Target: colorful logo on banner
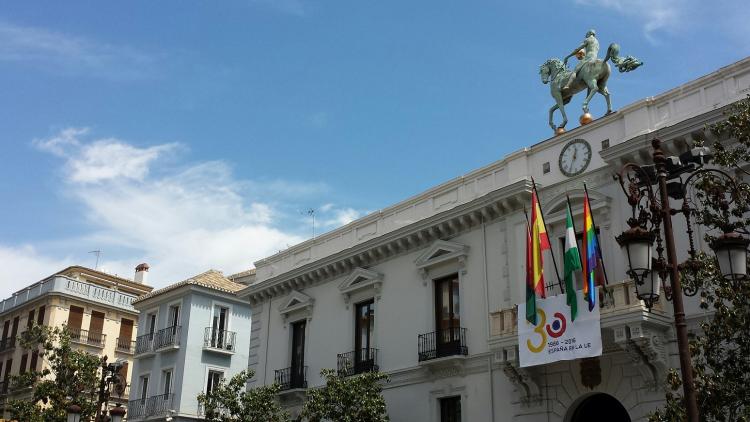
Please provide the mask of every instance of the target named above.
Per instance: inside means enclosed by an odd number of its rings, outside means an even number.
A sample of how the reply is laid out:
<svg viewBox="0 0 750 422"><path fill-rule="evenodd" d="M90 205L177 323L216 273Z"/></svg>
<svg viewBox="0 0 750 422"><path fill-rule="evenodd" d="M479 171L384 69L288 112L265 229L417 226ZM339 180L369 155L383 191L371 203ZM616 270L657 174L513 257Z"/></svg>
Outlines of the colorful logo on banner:
<svg viewBox="0 0 750 422"><path fill-rule="evenodd" d="M587 357L600 356L602 352L599 307L595 307L592 312L579 312L575 322L571 322L570 313L570 307L566 304L566 295L559 295L537 301L537 325L532 324L525 319L518 318L519 348L520 367L531 366L565 360L569 360ZM581 310L585 304L582 293L578 290L577 297ZM519 304L518 315L525 315L525 304Z"/></svg>

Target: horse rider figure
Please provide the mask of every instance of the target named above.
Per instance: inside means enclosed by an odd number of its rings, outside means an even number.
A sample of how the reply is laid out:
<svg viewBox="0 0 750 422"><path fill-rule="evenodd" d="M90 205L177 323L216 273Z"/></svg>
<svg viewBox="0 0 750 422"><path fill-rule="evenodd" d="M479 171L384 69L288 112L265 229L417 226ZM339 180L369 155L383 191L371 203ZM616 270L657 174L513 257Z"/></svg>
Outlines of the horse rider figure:
<svg viewBox="0 0 750 422"><path fill-rule="evenodd" d="M599 43L596 37L596 33L594 29L590 29L586 34L585 38L580 45L564 58L563 64L567 67L567 63L569 58L576 55L579 51L583 50L585 54L583 58L579 61L570 76L566 84L562 89L564 90L569 89L571 84L576 80L578 72L586 65L595 61L598 59Z"/></svg>

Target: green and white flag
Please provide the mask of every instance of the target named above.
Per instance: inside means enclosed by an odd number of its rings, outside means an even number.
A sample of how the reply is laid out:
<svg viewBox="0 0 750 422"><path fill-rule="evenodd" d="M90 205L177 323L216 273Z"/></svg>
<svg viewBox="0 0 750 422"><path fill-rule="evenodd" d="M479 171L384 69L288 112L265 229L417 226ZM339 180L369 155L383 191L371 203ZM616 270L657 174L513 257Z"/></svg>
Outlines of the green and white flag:
<svg viewBox="0 0 750 422"><path fill-rule="evenodd" d="M567 302L571 309L571 319L575 320L577 313L577 306L576 289L574 277L574 272L582 269L580 256L577 244L570 205L569 202L567 208L565 241L564 262L564 278Z"/></svg>

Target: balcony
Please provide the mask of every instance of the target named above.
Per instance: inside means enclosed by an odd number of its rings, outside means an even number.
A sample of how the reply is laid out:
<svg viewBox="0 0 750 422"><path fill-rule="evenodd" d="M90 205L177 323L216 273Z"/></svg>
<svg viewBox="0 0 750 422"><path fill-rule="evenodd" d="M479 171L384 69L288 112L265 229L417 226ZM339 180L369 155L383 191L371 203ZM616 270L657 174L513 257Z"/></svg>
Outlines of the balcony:
<svg viewBox="0 0 750 422"><path fill-rule="evenodd" d="M135 343L135 357L144 357L154 353L153 345L153 341L156 333L148 333L137 337Z"/></svg>
<svg viewBox="0 0 750 422"><path fill-rule="evenodd" d="M136 341L133 341L129 338L116 338L116 351L122 353L130 354L134 354L136 347Z"/></svg>
<svg viewBox="0 0 750 422"><path fill-rule="evenodd" d="M213 327L206 327L204 337L204 350L206 350L230 355L235 353L236 345L236 333L234 332L223 330L219 330Z"/></svg>
<svg viewBox="0 0 750 422"><path fill-rule="evenodd" d="M7 337L7 338L0 340L0 353L2 353L14 350L16 345L16 341L17 341L15 337Z"/></svg>
<svg viewBox="0 0 750 422"><path fill-rule="evenodd" d="M466 328L456 327L451 327L424 334L418 335L418 361L422 362L449 357L463 357L468 355L468 348L466 342Z"/></svg>
<svg viewBox="0 0 750 422"><path fill-rule="evenodd" d="M343 376L350 376L366 372L371 372L378 371L379 368L377 364L377 354L378 350L373 348L365 348L337 355L337 369L339 374Z"/></svg>
<svg viewBox="0 0 750 422"><path fill-rule="evenodd" d="M105 344L106 339L106 335L100 332L98 332L67 327L70 333L70 337L71 341L81 344L84 344L96 347L103 348Z"/></svg>
<svg viewBox="0 0 750 422"><path fill-rule="evenodd" d="M181 326L172 326L158 331L154 334L153 345L153 350L156 351L164 349L178 349L180 345L180 338Z"/></svg>
<svg viewBox="0 0 750 422"><path fill-rule="evenodd" d="M167 394L163 395L154 396L143 399L129 400L127 408L128 416L128 420L141 420L147 418L158 416L166 416L172 408L172 405L174 394Z"/></svg>
<svg viewBox="0 0 750 422"><path fill-rule="evenodd" d="M274 379L275 383L279 385L281 391L300 389L307 389L307 380L306 378L307 366L298 368L290 367L278 370L275 370L275 374Z"/></svg>

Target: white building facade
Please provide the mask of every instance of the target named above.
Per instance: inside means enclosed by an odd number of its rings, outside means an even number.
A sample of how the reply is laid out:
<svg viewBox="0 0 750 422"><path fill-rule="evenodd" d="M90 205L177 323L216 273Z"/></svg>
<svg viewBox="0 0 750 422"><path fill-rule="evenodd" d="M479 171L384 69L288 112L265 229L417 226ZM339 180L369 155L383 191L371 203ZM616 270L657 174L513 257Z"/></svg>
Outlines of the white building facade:
<svg viewBox="0 0 750 422"><path fill-rule="evenodd" d="M250 333L250 308L247 302L238 299L235 293L245 287L226 278L218 271L211 270L186 280L152 292L133 302L133 306L140 311L139 325L141 329L135 343L135 352L127 417L129 421L180 421L203 420L203 412L196 399L199 394L208 392L222 379L231 377L247 368Z"/></svg>
<svg viewBox="0 0 750 422"><path fill-rule="evenodd" d="M686 151L698 139L710 139L704 125L721 120L728 105L750 94L750 57L660 95L639 101L589 124L511 154L501 160L256 263L256 281L239 293L253 307L248 366L256 372L252 385L282 384L281 401L294 412L299 408L306 388L321 386L320 369L346 367L351 373L377 368L391 376L384 390L391 421L584 421L606 409L610 421L641 421L663 401L666 368L678 366L670 303L663 298L650 313L636 297L632 282L626 279L626 261L613 237L624 231L631 209L613 176L625 162L650 163L650 140L662 138L667 155ZM523 209L529 205L532 176L537 183L554 253L562 264L566 193L572 199L574 218L581 222L583 182L588 186L612 293L601 302L602 357L523 368L518 366L516 305L524 300L526 220ZM582 172L567 176L560 167L562 150L574 142L588 146L591 155ZM705 316L694 299L686 299L688 324L693 330ZM675 217L679 251L687 251L684 221ZM694 227L699 248L707 250L700 227ZM548 281L555 279L550 260L544 263Z"/></svg>

